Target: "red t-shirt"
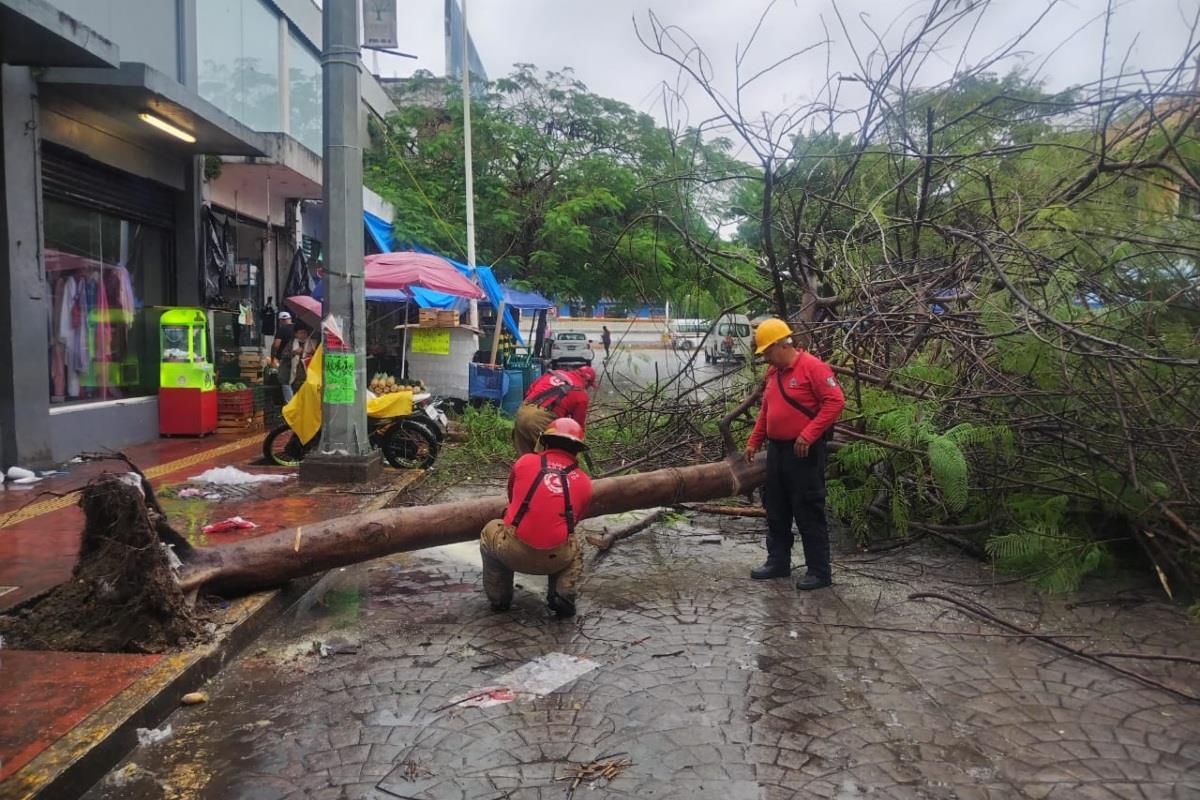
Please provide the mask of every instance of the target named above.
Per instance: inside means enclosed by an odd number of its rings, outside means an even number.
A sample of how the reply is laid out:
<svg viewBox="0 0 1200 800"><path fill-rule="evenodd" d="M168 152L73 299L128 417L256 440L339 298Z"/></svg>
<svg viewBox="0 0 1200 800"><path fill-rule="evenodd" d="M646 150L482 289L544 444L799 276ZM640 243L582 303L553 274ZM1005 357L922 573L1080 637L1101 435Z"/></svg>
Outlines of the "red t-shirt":
<svg viewBox="0 0 1200 800"><path fill-rule="evenodd" d="M802 436L809 444L815 443L838 418L845 405L844 395L830 367L820 359L805 351L799 351L793 363L781 372L784 391L798 403L816 412L815 418L807 416L780 395L780 382L776 376L778 370L773 366L768 369L760 413L747 447L757 450L765 439L790 441Z"/></svg>
<svg viewBox="0 0 1200 800"><path fill-rule="evenodd" d="M562 478L556 473L542 473L542 458L549 468L565 469L576 465L575 457L564 450L550 449L540 453L529 453L517 460L510 472L508 487L509 504L504 517L504 524L512 525L534 481L538 481L525 514L516 528L516 535L520 540L537 549L551 549L564 543L568 537L565 497ZM575 523L582 519L592 497L592 483L590 477L576 466L566 477Z"/></svg>
<svg viewBox="0 0 1200 800"><path fill-rule="evenodd" d="M569 386L570 388L560 400L555 400L553 395L537 403L540 407L546 408L558 417L571 417L582 427L586 427L586 416L589 403L589 395L582 379L577 373L553 370L535 380L525 395L524 402L529 403L531 399L554 387Z"/></svg>

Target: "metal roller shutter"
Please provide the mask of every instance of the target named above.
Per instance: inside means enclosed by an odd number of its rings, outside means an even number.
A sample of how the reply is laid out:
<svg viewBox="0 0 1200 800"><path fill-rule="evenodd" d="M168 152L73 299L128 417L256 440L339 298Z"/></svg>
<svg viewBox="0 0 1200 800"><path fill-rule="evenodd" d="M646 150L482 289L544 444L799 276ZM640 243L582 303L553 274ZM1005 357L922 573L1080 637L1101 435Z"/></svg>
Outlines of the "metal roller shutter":
<svg viewBox="0 0 1200 800"><path fill-rule="evenodd" d="M48 197L101 211L123 218L169 229L174 227L174 196L172 190L160 184L112 168L62 147L42 142L42 173L43 191Z"/></svg>

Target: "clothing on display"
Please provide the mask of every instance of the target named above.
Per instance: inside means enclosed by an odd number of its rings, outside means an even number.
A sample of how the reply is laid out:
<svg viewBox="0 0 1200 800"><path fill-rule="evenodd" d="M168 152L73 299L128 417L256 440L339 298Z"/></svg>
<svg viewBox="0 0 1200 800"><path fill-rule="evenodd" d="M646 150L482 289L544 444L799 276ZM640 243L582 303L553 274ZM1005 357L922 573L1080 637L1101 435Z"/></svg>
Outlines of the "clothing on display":
<svg viewBox="0 0 1200 800"><path fill-rule="evenodd" d="M50 341L51 345L50 380L52 398L57 402L65 400L118 398L127 395L122 387L133 387L139 383L138 354L133 344L133 326L139 306L127 268L47 248L45 260L51 288Z"/></svg>

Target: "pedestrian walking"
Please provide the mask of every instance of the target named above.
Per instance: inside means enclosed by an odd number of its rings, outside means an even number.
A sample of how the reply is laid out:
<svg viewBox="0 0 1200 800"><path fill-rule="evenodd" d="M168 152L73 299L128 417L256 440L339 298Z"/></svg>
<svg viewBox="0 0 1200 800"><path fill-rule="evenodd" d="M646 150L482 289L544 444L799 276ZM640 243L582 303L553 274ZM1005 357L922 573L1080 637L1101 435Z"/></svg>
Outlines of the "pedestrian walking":
<svg viewBox="0 0 1200 800"><path fill-rule="evenodd" d="M554 419L561 417L571 417L583 430L586 426L586 417L590 398L588 390L596 385L596 372L592 367L585 365L573 370L552 370L539 378L532 383L515 417L513 435L514 447L518 456L533 452L539 438Z"/></svg>
<svg viewBox="0 0 1200 800"><path fill-rule="evenodd" d="M295 327L292 321L292 315L286 311L281 311L278 315L278 323L271 349L271 357L276 365L278 381L280 382L284 404L289 403L293 396L292 353L292 345L295 332Z"/></svg>
<svg viewBox="0 0 1200 800"><path fill-rule="evenodd" d="M805 557L806 575L795 583L799 590L817 589L831 585L830 545L825 510L825 478L828 437L846 402L830 366L814 355L792 345L791 331L785 321L773 318L763 322L755 332L756 354L762 354L768 363L761 408L745 452L746 461L753 461L763 443L767 442L767 475L763 493L768 529L766 542L767 558L763 565L751 571L751 578L761 580L791 575L791 552L794 541L793 520L799 530Z"/></svg>
<svg viewBox="0 0 1200 800"><path fill-rule="evenodd" d="M611 342L612 341L611 334L606 325L604 325L601 339L605 352L605 359L609 359Z"/></svg>
<svg viewBox="0 0 1200 800"><path fill-rule="evenodd" d="M583 427L570 417L551 420L541 436L541 452L522 455L512 467L508 482L509 503L503 519L492 520L482 530L480 538L484 590L494 612L508 610L513 599L514 573L548 576L547 607L559 617L572 617L576 612L576 588L583 569L582 551L575 533L575 523L584 516L592 496L592 481L577 463L577 457L586 449Z"/></svg>

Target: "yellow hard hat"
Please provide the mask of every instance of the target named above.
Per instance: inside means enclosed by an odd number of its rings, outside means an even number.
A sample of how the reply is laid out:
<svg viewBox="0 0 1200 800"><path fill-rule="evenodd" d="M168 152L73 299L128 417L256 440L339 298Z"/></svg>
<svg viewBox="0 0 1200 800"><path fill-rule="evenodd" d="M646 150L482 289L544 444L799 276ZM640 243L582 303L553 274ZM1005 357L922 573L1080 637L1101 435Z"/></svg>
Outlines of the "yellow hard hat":
<svg viewBox="0 0 1200 800"><path fill-rule="evenodd" d="M761 354L771 345L792 335L790 328L783 320L776 318L771 318L762 322L755 331L755 354Z"/></svg>

